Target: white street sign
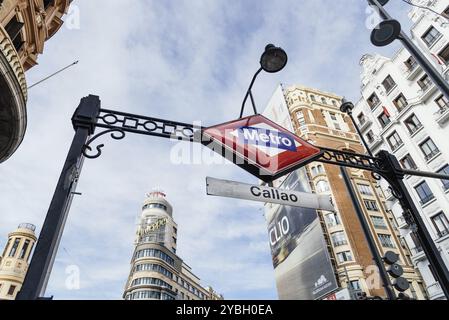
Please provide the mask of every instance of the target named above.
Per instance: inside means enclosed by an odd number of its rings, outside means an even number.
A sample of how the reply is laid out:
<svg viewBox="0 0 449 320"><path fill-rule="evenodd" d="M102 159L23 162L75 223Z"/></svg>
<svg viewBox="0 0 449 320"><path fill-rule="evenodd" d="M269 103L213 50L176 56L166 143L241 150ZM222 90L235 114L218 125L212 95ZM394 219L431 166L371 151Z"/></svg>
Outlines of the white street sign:
<svg viewBox="0 0 449 320"><path fill-rule="evenodd" d="M311 193L300 192L287 190L283 190L271 187L256 185L246 184L238 182L206 177L207 193L209 195L226 197L249 200L262 202L316 209L331 211L335 210L333 205L332 205L330 196L326 195L319 195Z"/></svg>

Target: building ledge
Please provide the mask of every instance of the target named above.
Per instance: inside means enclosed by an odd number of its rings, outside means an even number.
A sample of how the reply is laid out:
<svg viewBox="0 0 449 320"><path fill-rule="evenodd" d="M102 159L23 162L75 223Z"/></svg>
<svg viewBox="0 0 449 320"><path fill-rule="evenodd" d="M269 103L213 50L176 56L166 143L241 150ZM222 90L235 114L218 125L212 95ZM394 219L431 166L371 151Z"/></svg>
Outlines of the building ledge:
<svg viewBox="0 0 449 320"><path fill-rule="evenodd" d="M27 86L23 68L20 62L19 57L11 41L4 28L0 25L0 121L0 163L9 158L16 150L22 141L25 133L26 125L26 114Z"/></svg>

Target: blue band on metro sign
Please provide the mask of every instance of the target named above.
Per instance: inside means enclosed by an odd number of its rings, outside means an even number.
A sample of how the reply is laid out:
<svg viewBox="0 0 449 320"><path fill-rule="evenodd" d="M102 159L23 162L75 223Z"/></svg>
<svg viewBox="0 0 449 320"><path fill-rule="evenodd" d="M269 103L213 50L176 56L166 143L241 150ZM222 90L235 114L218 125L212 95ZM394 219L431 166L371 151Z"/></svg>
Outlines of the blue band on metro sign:
<svg viewBox="0 0 449 320"><path fill-rule="evenodd" d="M297 148L294 138L289 134L278 131L260 128L252 127L242 127L238 129L239 138L246 144L249 144L274 148L296 152Z"/></svg>

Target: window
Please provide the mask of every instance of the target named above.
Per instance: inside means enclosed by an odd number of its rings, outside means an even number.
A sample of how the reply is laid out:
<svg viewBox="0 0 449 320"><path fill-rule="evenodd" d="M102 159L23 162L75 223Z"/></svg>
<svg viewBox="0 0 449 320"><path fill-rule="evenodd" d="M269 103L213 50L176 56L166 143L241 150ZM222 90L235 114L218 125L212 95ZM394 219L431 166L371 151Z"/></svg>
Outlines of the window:
<svg viewBox="0 0 449 320"><path fill-rule="evenodd" d="M148 257L154 257L159 258L165 261L169 264L173 266L174 266L174 259L165 253L159 250L155 249L143 249L136 252L135 258Z"/></svg>
<svg viewBox="0 0 449 320"><path fill-rule="evenodd" d="M316 190L319 194L320 193L326 192L330 190L327 181L323 180L317 182L316 186Z"/></svg>
<svg viewBox="0 0 449 320"><path fill-rule="evenodd" d="M449 102L444 95L442 95L437 99L435 101L436 103L441 110L443 110L449 107Z"/></svg>
<svg viewBox="0 0 449 320"><path fill-rule="evenodd" d="M8 23L5 27L5 29L13 43L16 50L17 51L19 51L23 45L24 41L21 35L21 31L24 25L24 23L19 21L17 16L14 16Z"/></svg>
<svg viewBox="0 0 449 320"><path fill-rule="evenodd" d="M302 111L298 111L297 113L296 111L296 117L298 122L300 126L302 126L306 125L306 123L303 112Z"/></svg>
<svg viewBox="0 0 449 320"><path fill-rule="evenodd" d="M54 1L52 0L44 0L44 9L47 9Z"/></svg>
<svg viewBox="0 0 449 320"><path fill-rule="evenodd" d="M146 285L154 285L170 289L171 291L173 287L166 282L160 279L156 278L149 277L145 277L143 278L138 278L133 280L131 284L131 286Z"/></svg>
<svg viewBox="0 0 449 320"><path fill-rule="evenodd" d="M325 215L325 219L327 224L327 226L332 227L336 226L341 224L340 220L337 214L338 213L333 212Z"/></svg>
<svg viewBox="0 0 449 320"><path fill-rule="evenodd" d="M373 93L367 100L368 105L370 106L371 110L375 109L380 103L380 101L376 93Z"/></svg>
<svg viewBox="0 0 449 320"><path fill-rule="evenodd" d="M330 114L330 118L334 121L338 121L335 113L331 112L328 114Z"/></svg>
<svg viewBox="0 0 449 320"><path fill-rule="evenodd" d="M385 89L387 93L390 93L396 85L396 84L393 79L389 74L382 83L382 84Z"/></svg>
<svg viewBox="0 0 449 320"><path fill-rule="evenodd" d="M322 104L327 104L327 102L325 98L323 96L321 99Z"/></svg>
<svg viewBox="0 0 449 320"><path fill-rule="evenodd" d="M376 201L372 200L363 200L364 204L366 208L367 209L371 211L379 211L379 209Z"/></svg>
<svg viewBox="0 0 449 320"><path fill-rule="evenodd" d="M449 45L446 45L446 46L438 55L443 62L447 65L449 62Z"/></svg>
<svg viewBox="0 0 449 320"><path fill-rule="evenodd" d="M360 126L364 125L366 121L365 115L362 113L360 113L357 117L358 121Z"/></svg>
<svg viewBox="0 0 449 320"><path fill-rule="evenodd" d="M361 194L366 195L373 195L371 187L369 185L359 184L358 183L358 188Z"/></svg>
<svg viewBox="0 0 449 320"><path fill-rule="evenodd" d="M350 251L346 251L338 253L337 254L337 258L340 263L348 262L353 260L352 255Z"/></svg>
<svg viewBox="0 0 449 320"><path fill-rule="evenodd" d="M404 63L409 71L413 71L418 65L415 59L412 56L408 59L404 62Z"/></svg>
<svg viewBox="0 0 449 320"><path fill-rule="evenodd" d="M16 286L12 285L11 284L7 293L7 295L12 296L14 295L16 288Z"/></svg>
<svg viewBox="0 0 449 320"><path fill-rule="evenodd" d="M311 95L310 98L312 102L316 102L316 99L314 95Z"/></svg>
<svg viewBox="0 0 449 320"><path fill-rule="evenodd" d="M420 199L421 204L423 205L427 203L433 199L435 197L434 196L431 190L426 181L424 181L415 187L415 192L416 191Z"/></svg>
<svg viewBox="0 0 449 320"><path fill-rule="evenodd" d="M404 109L404 108L408 106L408 103L406 99L402 93L397 97L397 98L393 100L393 104L394 104L398 111L399 112Z"/></svg>
<svg viewBox="0 0 449 320"><path fill-rule="evenodd" d="M371 130L369 130L366 135L368 142L370 143L374 142L375 137L373 131Z"/></svg>
<svg viewBox="0 0 449 320"><path fill-rule="evenodd" d="M361 288L359 280L352 280L351 282L350 280L350 285L353 290L356 290L360 291L361 289Z"/></svg>
<svg viewBox="0 0 449 320"><path fill-rule="evenodd" d="M3 252L2 257L5 257L7 251L11 242L11 238L9 238L7 243L5 247Z"/></svg>
<svg viewBox="0 0 449 320"><path fill-rule="evenodd" d="M406 126L410 134L412 134L418 131L422 126L422 125L419 120L416 116L417 115L413 114L405 120L404 123Z"/></svg>
<svg viewBox="0 0 449 320"><path fill-rule="evenodd" d="M345 235L343 231L339 231L331 234L332 241L335 247L336 247L348 244L347 243L347 241Z"/></svg>
<svg viewBox="0 0 449 320"><path fill-rule="evenodd" d="M324 167L322 165L318 165L317 168L318 175L319 174L323 174L324 172Z"/></svg>
<svg viewBox="0 0 449 320"><path fill-rule="evenodd" d="M439 213L431 218L433 224L437 232L439 237L442 237L448 234L449 234L449 223L448 219L445 215L444 212L439 212Z"/></svg>
<svg viewBox="0 0 449 320"><path fill-rule="evenodd" d="M384 128L391 122L390 117L390 116L385 113L385 110L378 118L378 120L382 128Z"/></svg>
<svg viewBox="0 0 449 320"><path fill-rule="evenodd" d="M388 143L392 150L393 151L397 150L399 147L403 145L403 142L400 137L396 131L394 131L391 135L387 137L387 139Z"/></svg>
<svg viewBox="0 0 449 320"><path fill-rule="evenodd" d="M382 246L388 248L395 248L395 246L392 240L392 239L391 235L383 234L378 234L379 241L380 241Z"/></svg>
<svg viewBox="0 0 449 320"><path fill-rule="evenodd" d="M423 92L424 92L429 88L431 87L432 83L432 82L428 76L426 75L423 77L417 82Z"/></svg>
<svg viewBox="0 0 449 320"><path fill-rule="evenodd" d="M427 138L424 142L419 145L421 150L422 151L424 155L426 160L428 161L438 154L439 154L440 151L439 150L432 140L431 138Z"/></svg>
<svg viewBox="0 0 449 320"><path fill-rule="evenodd" d="M335 106L337 106L337 102L334 100L332 100L332 104Z"/></svg>
<svg viewBox="0 0 449 320"><path fill-rule="evenodd" d="M435 28L433 26L427 31L426 32L422 37L422 39L427 46L430 47L441 37L441 33Z"/></svg>
<svg viewBox="0 0 449 320"><path fill-rule="evenodd" d="M168 208L164 205L159 203L151 203L144 205L142 209L143 210L147 209L156 208L162 209L166 211L167 209Z"/></svg>
<svg viewBox="0 0 449 320"><path fill-rule="evenodd" d="M139 264L135 266L134 272L147 271L153 271L161 274L167 277L168 278L173 279L173 273L168 270L162 266L157 264L151 264L145 263L147 264Z"/></svg>
<svg viewBox="0 0 449 320"><path fill-rule="evenodd" d="M443 168L437 171L437 173L448 175L449 175L449 165L446 164ZM446 180L441 180L441 181L443 184L444 190L448 190L449 188L449 180L444 179Z"/></svg>
<svg viewBox="0 0 449 320"><path fill-rule="evenodd" d="M24 259L25 256L30 243L30 240L26 240L23 246L22 247L22 248L19 255L19 259Z"/></svg>
<svg viewBox="0 0 449 320"><path fill-rule="evenodd" d="M21 239L20 238L16 238L14 241L14 242L9 254L9 257L14 257L18 248L19 244Z"/></svg>
<svg viewBox="0 0 449 320"><path fill-rule="evenodd" d="M371 216L372 221L375 228L380 229L387 229L387 226L384 219L381 217L375 216Z"/></svg>
<svg viewBox="0 0 449 320"><path fill-rule="evenodd" d="M417 167L414 161L410 155L411 154L408 154L399 161L402 167L402 168L406 169L413 170L417 169Z"/></svg>

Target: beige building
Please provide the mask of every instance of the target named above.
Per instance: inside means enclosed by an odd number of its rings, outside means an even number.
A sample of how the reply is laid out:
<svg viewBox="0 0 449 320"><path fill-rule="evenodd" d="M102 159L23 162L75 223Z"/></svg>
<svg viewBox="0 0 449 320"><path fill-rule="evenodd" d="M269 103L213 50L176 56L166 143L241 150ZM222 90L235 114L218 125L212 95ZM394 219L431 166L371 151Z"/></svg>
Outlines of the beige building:
<svg viewBox="0 0 449 320"><path fill-rule="evenodd" d="M8 240L0 259L0 300L14 300L22 285L27 271L32 250L37 239L35 235L35 226L31 224L20 224L16 230L8 235Z"/></svg>
<svg viewBox="0 0 449 320"><path fill-rule="evenodd" d="M315 162L306 166L311 186L316 193L331 195L336 211L332 212L323 211L319 212L332 263L340 286L344 288L349 286L350 291L355 294L362 291L369 296L386 296L382 286L374 285L371 276L375 270L372 256L353 205L338 166ZM336 95L301 86L292 86L284 89L284 94L296 134L318 146L360 153L365 153L349 117L339 111L342 98ZM404 270L404 277L410 282L410 288L406 293L411 297L418 299L426 299L422 279L418 271L414 269L410 256L410 252L405 243L400 241L398 230L392 213L386 210L384 194L368 171L352 169L347 170L358 198L359 203L368 222L379 252L381 256L387 251L393 251L399 255L401 264Z"/></svg>
<svg viewBox="0 0 449 320"><path fill-rule="evenodd" d="M27 100L27 85L25 77L25 72L37 64L38 55L43 53L45 41L51 38L59 29L63 23L62 17L67 10L72 0L0 0L0 122L0 162L4 161L10 157L18 147L23 139L27 122L26 104Z"/></svg>
<svg viewBox="0 0 449 320"><path fill-rule="evenodd" d="M191 268L176 254L177 242L177 226L172 215L173 210L164 193L160 192L153 192L148 194L144 202L136 237L134 253L131 262L131 270L125 288L123 296L125 300L223 300L222 296L218 294L210 287L203 288L200 283L200 279L192 272Z"/></svg>

